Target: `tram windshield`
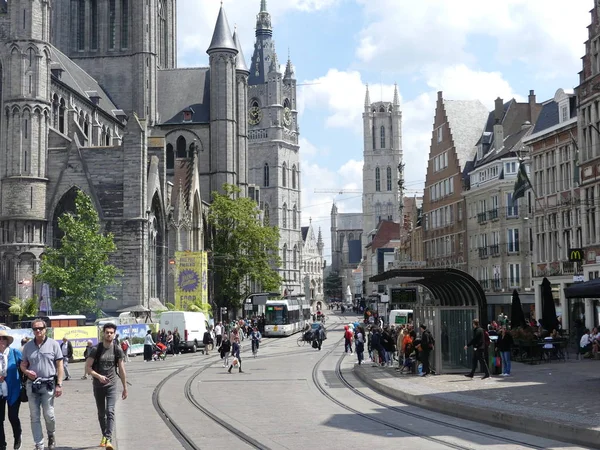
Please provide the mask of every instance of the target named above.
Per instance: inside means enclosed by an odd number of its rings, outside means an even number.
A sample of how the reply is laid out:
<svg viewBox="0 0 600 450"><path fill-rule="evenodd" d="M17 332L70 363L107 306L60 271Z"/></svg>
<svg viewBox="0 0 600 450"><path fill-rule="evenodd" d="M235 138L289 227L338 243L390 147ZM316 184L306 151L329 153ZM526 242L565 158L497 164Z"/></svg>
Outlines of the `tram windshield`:
<svg viewBox="0 0 600 450"><path fill-rule="evenodd" d="M287 307L284 305L271 305L267 304L266 308L265 319L265 325L282 325L287 324L287 320L288 316L287 311Z"/></svg>

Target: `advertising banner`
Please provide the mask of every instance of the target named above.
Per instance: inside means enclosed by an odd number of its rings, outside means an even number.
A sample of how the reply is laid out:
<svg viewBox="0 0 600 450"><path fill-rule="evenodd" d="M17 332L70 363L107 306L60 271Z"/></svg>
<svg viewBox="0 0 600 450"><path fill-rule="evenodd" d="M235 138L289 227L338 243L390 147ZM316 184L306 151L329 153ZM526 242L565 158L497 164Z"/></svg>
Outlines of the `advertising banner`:
<svg viewBox="0 0 600 450"><path fill-rule="evenodd" d="M98 343L98 328L95 326L84 326L80 327L65 327L53 328L53 338L60 343L65 336L71 343L73 347L73 360L83 360L84 351L88 340L91 340L95 347Z"/></svg>
<svg viewBox="0 0 600 450"><path fill-rule="evenodd" d="M117 334L119 335L119 339L122 340L128 338L130 345L128 352L130 354L142 354L144 345L144 339L146 335L149 328L148 324L130 324L126 325L117 325Z"/></svg>
<svg viewBox="0 0 600 450"><path fill-rule="evenodd" d="M29 328L23 329L15 329L5 330L15 339L11 345L12 348L19 349L21 348L21 340L24 338L33 339L34 337L33 330Z"/></svg>
<svg viewBox="0 0 600 450"><path fill-rule="evenodd" d="M206 252L175 252L176 283L175 286L175 306L177 310L187 310L187 305L195 303L208 302L207 269L207 256Z"/></svg>

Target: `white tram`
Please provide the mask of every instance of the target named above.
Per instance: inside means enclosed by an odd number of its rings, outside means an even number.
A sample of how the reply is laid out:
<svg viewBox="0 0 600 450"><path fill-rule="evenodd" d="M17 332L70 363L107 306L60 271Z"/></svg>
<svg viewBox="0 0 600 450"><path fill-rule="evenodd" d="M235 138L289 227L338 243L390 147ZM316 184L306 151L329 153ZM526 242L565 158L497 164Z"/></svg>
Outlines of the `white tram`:
<svg viewBox="0 0 600 450"><path fill-rule="evenodd" d="M310 302L303 296L299 296L276 300L268 300L265 306L265 325L264 336L289 336L304 329L305 325L310 322L311 315Z"/></svg>

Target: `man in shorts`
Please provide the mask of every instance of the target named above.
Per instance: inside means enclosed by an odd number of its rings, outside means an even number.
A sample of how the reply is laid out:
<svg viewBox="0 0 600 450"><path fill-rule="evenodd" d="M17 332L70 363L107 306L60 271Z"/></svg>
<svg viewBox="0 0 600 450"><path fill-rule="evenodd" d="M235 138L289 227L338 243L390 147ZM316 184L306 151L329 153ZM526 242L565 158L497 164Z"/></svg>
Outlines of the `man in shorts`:
<svg viewBox="0 0 600 450"><path fill-rule="evenodd" d="M113 450L112 439L115 417L115 407L117 399L117 377L120 378L123 387L122 400L126 399L128 394L123 350L114 341L116 330L116 324L108 323L103 326L103 340L90 353L86 360L86 372L93 377L93 391L96 402L99 423L102 433L100 446Z"/></svg>
<svg viewBox="0 0 600 450"><path fill-rule="evenodd" d="M35 338L26 343L23 349L23 359L20 365L21 370L28 379L26 386L30 415L31 427L36 450L44 450L44 440L41 419L41 409L43 411L48 437L48 450L56 449L55 431L56 427L54 409L54 399L62 396L63 366L63 353L58 342L46 336L46 324L43 319L33 319L32 326Z"/></svg>

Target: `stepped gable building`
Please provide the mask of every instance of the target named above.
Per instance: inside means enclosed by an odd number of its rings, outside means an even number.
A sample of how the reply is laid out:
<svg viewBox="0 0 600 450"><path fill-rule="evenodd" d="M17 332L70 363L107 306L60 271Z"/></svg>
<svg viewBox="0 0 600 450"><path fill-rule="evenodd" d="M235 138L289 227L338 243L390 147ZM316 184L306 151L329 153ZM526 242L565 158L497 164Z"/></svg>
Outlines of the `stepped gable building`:
<svg viewBox="0 0 600 450"><path fill-rule="evenodd" d="M582 227L580 217L580 190L578 186L577 147L577 117L576 94L558 88L553 98L544 103L540 114L531 134L523 140L529 155L532 189L527 192L530 217L528 228L533 250L531 258L536 317L541 317L542 308L541 283L544 277L548 278L552 285L552 291L558 301L557 312L561 317L563 328L571 330L576 328L574 321L585 315L585 300L579 299L567 300L564 296L564 289L573 283L573 277L582 273L582 261L570 261L570 249L582 249Z"/></svg>
<svg viewBox="0 0 600 450"><path fill-rule="evenodd" d="M364 137L363 164L363 194L362 199L363 223L362 246L366 249L379 227L379 223L384 220L400 223L403 219L402 213L403 203L402 129L402 116L397 85L394 89L393 102L371 102L367 85L365 97L363 117ZM368 260L363 269L363 281L370 286L368 279L375 274L370 271L373 267Z"/></svg>
<svg viewBox="0 0 600 450"><path fill-rule="evenodd" d="M580 214L582 230L582 244L584 252L583 267L584 280L600 277L600 209L599 205L600 193L600 60L599 52L600 46L600 3L589 1L594 5L591 11L591 23L588 27L588 39L585 43L585 54L582 59L582 69L579 74L579 85L576 89L578 112L577 118L578 126L579 165L580 169ZM585 300L585 308L580 308L577 313L584 311L586 324L596 324L600 320L594 306L599 306L596 300Z"/></svg>
<svg viewBox="0 0 600 450"><path fill-rule="evenodd" d="M486 125L476 146L476 155L468 166L464 195L467 213L468 261L468 272L479 282L486 294L488 305L488 317L496 317L502 312L508 315L514 289L520 292L521 303L529 308L534 302L531 280L531 241L529 236L533 201L531 196L513 202L512 198L520 161L525 161L529 167L530 156L523 142L531 135L543 105L536 102L534 91L530 91L528 101L521 103L513 99L505 103L500 97L495 100L495 109L489 113Z"/></svg>
<svg viewBox="0 0 600 450"><path fill-rule="evenodd" d="M167 271L168 261L179 250L202 250L206 233L205 206L224 183L240 186L242 196L248 191L247 123L249 73L236 36L232 35L222 6L219 13L209 50L209 68L176 69L176 0L10 0L0 0L1 121L0 132L0 163L1 227L0 250L1 302L7 302L12 296L39 296L41 287L34 282L45 247L59 243L58 216L73 209L78 189L91 196L104 230L114 233L118 251L111 261L124 272L120 284L113 292L117 300L100 304L108 312L135 305L150 306L172 300L173 275ZM25 280L32 281L26 292L20 287Z"/></svg>
<svg viewBox="0 0 600 450"><path fill-rule="evenodd" d="M260 189L260 204L267 222L271 225L279 227L280 237L281 265L278 269L287 290L296 293L302 293L304 288L301 266L303 266L301 220L301 180L299 134L296 88L297 83L293 66L289 58L282 74L275 47L271 17L267 10L267 0L262 0L256 24L256 39L249 72L247 100L248 110L248 166L250 181Z"/></svg>
<svg viewBox="0 0 600 450"><path fill-rule="evenodd" d="M443 267L467 270L468 243L466 241L466 219L463 194L463 175L467 166L474 158L477 144L488 118L488 111L480 101L461 101L444 99L442 92L438 92L425 185L423 207L423 232L424 252L427 268Z"/></svg>

